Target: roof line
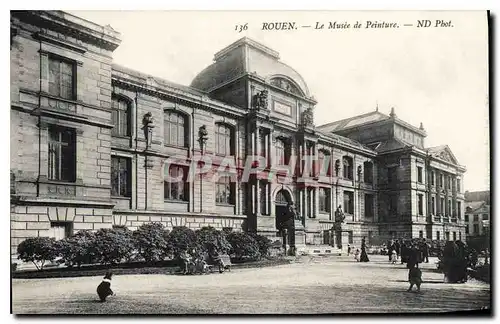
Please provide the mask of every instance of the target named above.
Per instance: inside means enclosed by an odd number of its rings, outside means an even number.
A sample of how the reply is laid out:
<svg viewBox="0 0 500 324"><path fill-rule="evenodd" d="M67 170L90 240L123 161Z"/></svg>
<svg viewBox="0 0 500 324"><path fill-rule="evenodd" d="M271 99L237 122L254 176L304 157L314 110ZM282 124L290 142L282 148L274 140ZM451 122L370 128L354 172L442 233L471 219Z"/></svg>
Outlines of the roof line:
<svg viewBox="0 0 500 324"><path fill-rule="evenodd" d="M383 115L388 118L390 117L378 111L372 111L370 112L359 115L354 116L339 120L335 121L325 124L317 126L315 127L320 128L321 128L329 126L333 124L343 122L349 120L351 120L355 118L368 116L368 115L376 113Z"/></svg>

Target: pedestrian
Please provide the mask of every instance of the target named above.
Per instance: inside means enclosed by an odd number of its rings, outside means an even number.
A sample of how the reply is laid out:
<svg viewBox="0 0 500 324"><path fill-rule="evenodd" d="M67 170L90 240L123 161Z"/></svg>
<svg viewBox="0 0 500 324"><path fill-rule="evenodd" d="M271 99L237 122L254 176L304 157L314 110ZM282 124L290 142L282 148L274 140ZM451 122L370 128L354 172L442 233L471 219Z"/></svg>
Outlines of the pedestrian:
<svg viewBox="0 0 500 324"><path fill-rule="evenodd" d="M394 249L394 246L392 241L389 241L388 246L388 252L389 262L393 261L392 258L393 253Z"/></svg>
<svg viewBox="0 0 500 324"><path fill-rule="evenodd" d="M360 262L360 253L359 249L356 249L355 256L355 260L358 262Z"/></svg>
<svg viewBox="0 0 500 324"><path fill-rule="evenodd" d="M347 250L348 256L350 255L351 251L351 246L349 243L348 246Z"/></svg>
<svg viewBox="0 0 500 324"><path fill-rule="evenodd" d="M410 286L407 291L411 291L415 284L417 288L417 292L420 292L420 288L422 281L422 273L418 266L417 262L413 267L409 269L408 279L410 284Z"/></svg>
<svg viewBox="0 0 500 324"><path fill-rule="evenodd" d="M422 246L423 254L423 258L425 262L425 263L429 263L429 247L427 243L425 238L424 237Z"/></svg>
<svg viewBox="0 0 500 324"><path fill-rule="evenodd" d="M366 252L366 248L365 237L363 237L361 245L361 249L360 262L369 262L369 259Z"/></svg>
<svg viewBox="0 0 500 324"><path fill-rule="evenodd" d="M396 264L397 260L397 257L396 250L393 250L392 253L392 264Z"/></svg>
<svg viewBox="0 0 500 324"><path fill-rule="evenodd" d="M400 252L401 246L399 240L396 240L395 244L394 242L394 246L397 256L397 258L399 258L401 254L401 250Z"/></svg>

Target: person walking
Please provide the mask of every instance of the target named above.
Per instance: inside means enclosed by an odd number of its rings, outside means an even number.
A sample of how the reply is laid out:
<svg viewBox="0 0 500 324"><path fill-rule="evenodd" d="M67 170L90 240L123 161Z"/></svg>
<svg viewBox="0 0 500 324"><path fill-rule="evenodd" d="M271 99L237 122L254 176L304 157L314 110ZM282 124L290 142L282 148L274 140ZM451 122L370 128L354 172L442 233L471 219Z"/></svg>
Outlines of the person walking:
<svg viewBox="0 0 500 324"><path fill-rule="evenodd" d="M361 251L360 262L369 262L369 259L366 252L366 248L365 237L363 237L361 245Z"/></svg>
<svg viewBox="0 0 500 324"><path fill-rule="evenodd" d="M422 245L423 257L425 263L429 263L429 247L427 243L425 238L424 237Z"/></svg>
<svg viewBox="0 0 500 324"><path fill-rule="evenodd" d="M394 261L392 257L394 249L394 246L392 240L388 242L388 250L389 262L394 262Z"/></svg>
<svg viewBox="0 0 500 324"><path fill-rule="evenodd" d="M401 254L401 246L399 240L396 240L395 244L394 242L394 246L397 256L397 258L400 258Z"/></svg>

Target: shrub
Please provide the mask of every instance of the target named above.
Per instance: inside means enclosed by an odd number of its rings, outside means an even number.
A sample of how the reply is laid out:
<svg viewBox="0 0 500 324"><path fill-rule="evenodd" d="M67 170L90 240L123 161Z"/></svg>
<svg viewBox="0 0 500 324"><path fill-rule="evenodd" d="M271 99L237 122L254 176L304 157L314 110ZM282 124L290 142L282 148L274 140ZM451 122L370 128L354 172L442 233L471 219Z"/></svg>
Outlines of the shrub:
<svg viewBox="0 0 500 324"><path fill-rule="evenodd" d="M244 232L231 232L227 237L228 240L232 248L231 247L230 253L234 255L236 259L247 259L252 260L256 259L260 257L259 246L257 242L253 237L248 234Z"/></svg>
<svg viewBox="0 0 500 324"><path fill-rule="evenodd" d="M106 229L99 229L95 234L95 241L96 261L102 264L106 264L106 265L119 263L123 260L129 259L134 248L132 232L127 229Z"/></svg>
<svg viewBox="0 0 500 324"><path fill-rule="evenodd" d="M96 262L98 253L96 249L96 234L93 232L85 230L81 230L72 236L61 240L57 242L59 254L61 258L58 262L63 263L68 267L73 267L75 264L78 268L83 264L91 264Z"/></svg>
<svg viewBox="0 0 500 324"><path fill-rule="evenodd" d="M204 227L200 229L195 232L197 245L204 251L208 251L211 245L215 246L218 252L223 254L227 254L230 250L231 246L226 237L225 233L216 229L212 227L208 226L209 227Z"/></svg>
<svg viewBox="0 0 500 324"><path fill-rule="evenodd" d="M42 270L44 266L46 261L52 261L56 258L58 253L55 239L46 237L31 237L33 238L28 238L19 244L17 248L18 258L19 259L26 262L32 262L38 270Z"/></svg>
<svg viewBox="0 0 500 324"><path fill-rule="evenodd" d="M261 258L266 257L269 255L270 250L272 243L272 241L268 238L264 236L254 233L249 233L249 235L255 239L258 245L260 256Z"/></svg>
<svg viewBox="0 0 500 324"><path fill-rule="evenodd" d="M168 249L168 253L175 258L179 256L181 252L193 249L199 248L195 232L189 228L183 226L181 227L177 227L172 230L168 237L168 243L167 241Z"/></svg>
<svg viewBox="0 0 500 324"><path fill-rule="evenodd" d="M148 223L140 226L133 234L133 239L134 245L137 250L139 255L148 263L159 261L163 261L167 255L167 246L168 232L161 223Z"/></svg>

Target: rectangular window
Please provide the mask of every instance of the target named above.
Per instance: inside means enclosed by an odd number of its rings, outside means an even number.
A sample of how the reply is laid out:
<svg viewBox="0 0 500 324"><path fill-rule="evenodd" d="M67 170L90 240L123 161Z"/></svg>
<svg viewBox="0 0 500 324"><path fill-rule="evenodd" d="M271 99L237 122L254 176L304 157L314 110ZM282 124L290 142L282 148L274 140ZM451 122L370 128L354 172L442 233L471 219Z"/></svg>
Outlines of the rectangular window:
<svg viewBox="0 0 500 324"><path fill-rule="evenodd" d="M455 231L453 232L452 233L453 241L456 241L457 240L457 236Z"/></svg>
<svg viewBox="0 0 500 324"><path fill-rule="evenodd" d="M353 231L349 231L348 234L348 244L353 244Z"/></svg>
<svg viewBox="0 0 500 324"><path fill-rule="evenodd" d="M232 132L231 128L223 124L217 124L215 132L215 143L216 153L222 155L228 156L232 155Z"/></svg>
<svg viewBox="0 0 500 324"><path fill-rule="evenodd" d="M440 215L444 215L445 213L445 202L444 198L441 198L440 201Z"/></svg>
<svg viewBox="0 0 500 324"><path fill-rule="evenodd" d="M473 234L475 235L479 234L479 224L473 224Z"/></svg>
<svg viewBox="0 0 500 324"><path fill-rule="evenodd" d="M474 222L478 222L479 220L479 215L478 214L474 214L473 219Z"/></svg>
<svg viewBox="0 0 500 324"><path fill-rule="evenodd" d="M259 187L260 193L260 207L261 211L260 211L262 215L266 215L268 214L267 211L266 206L269 200L267 198L267 194L266 190L268 186L268 183L262 180L259 183L260 189Z"/></svg>
<svg viewBox="0 0 500 324"><path fill-rule="evenodd" d="M447 177L448 183L448 190L451 190L452 186L452 180L451 176L449 176Z"/></svg>
<svg viewBox="0 0 500 324"><path fill-rule="evenodd" d="M469 222L469 216L467 213L464 218L465 223L466 222Z"/></svg>
<svg viewBox="0 0 500 324"><path fill-rule="evenodd" d="M418 199L418 215L423 215L423 195L421 194L419 194L417 195Z"/></svg>
<svg viewBox="0 0 500 324"><path fill-rule="evenodd" d="M452 204L451 200L448 200L448 216L452 216Z"/></svg>
<svg viewBox="0 0 500 324"><path fill-rule="evenodd" d="M51 222L50 224L51 226L49 231L48 236L57 239L55 240L60 240L70 236L72 235L72 223L70 222Z"/></svg>
<svg viewBox="0 0 500 324"><path fill-rule="evenodd" d="M373 217L374 215L374 199L372 194L365 194L365 217Z"/></svg>
<svg viewBox="0 0 500 324"><path fill-rule="evenodd" d="M398 199L397 195L393 195L395 194L388 196L388 210L390 214L395 215L397 214L398 210Z"/></svg>
<svg viewBox="0 0 500 324"><path fill-rule="evenodd" d="M440 231L437 231L436 234L436 239L439 240L440 240Z"/></svg>
<svg viewBox="0 0 500 324"><path fill-rule="evenodd" d="M440 187L444 187L444 175L442 174L440 174Z"/></svg>
<svg viewBox="0 0 500 324"><path fill-rule="evenodd" d="M431 171L430 182L431 180L431 185L434 186L435 184L435 172L433 171Z"/></svg>
<svg viewBox="0 0 500 324"><path fill-rule="evenodd" d="M189 142L187 139L187 126L186 117L182 114L171 111L166 111L164 114L164 137L165 145L168 145L180 147L187 147Z"/></svg>
<svg viewBox="0 0 500 324"><path fill-rule="evenodd" d="M435 198L433 195L431 198L431 213L434 215L436 215L436 209Z"/></svg>
<svg viewBox="0 0 500 324"><path fill-rule="evenodd" d="M469 234L469 226L467 223L465 226L465 233L468 234Z"/></svg>
<svg viewBox="0 0 500 324"><path fill-rule="evenodd" d="M460 218L461 218L461 202L457 202L457 217Z"/></svg>
<svg viewBox="0 0 500 324"><path fill-rule="evenodd" d="M391 167L387 169L388 178L388 183L391 184L396 182L397 180L397 167Z"/></svg>
<svg viewBox="0 0 500 324"><path fill-rule="evenodd" d="M419 238L422 239L423 237L423 231L419 231Z"/></svg>
<svg viewBox="0 0 500 324"><path fill-rule="evenodd" d="M367 183L372 184L373 182L373 164L370 162L365 162L364 165L364 182Z"/></svg>
<svg viewBox="0 0 500 324"><path fill-rule="evenodd" d="M76 84L75 79L76 71L75 65L73 62L49 55L48 61L49 63L49 94L65 99L74 100L76 96L75 85Z"/></svg>
<svg viewBox="0 0 500 324"><path fill-rule="evenodd" d="M319 188L318 193L319 191L319 210L320 212L329 213L330 211L330 189L326 188Z"/></svg>
<svg viewBox="0 0 500 324"><path fill-rule="evenodd" d="M344 202L344 212L348 214L353 214L354 212L354 193L349 191L345 191L343 192Z"/></svg>
<svg viewBox="0 0 500 324"><path fill-rule="evenodd" d="M234 183L231 182L231 177L227 176L224 176L219 178L216 184L216 203L219 204L228 204L233 205L235 200L234 197L235 197L234 190Z"/></svg>
<svg viewBox="0 0 500 324"><path fill-rule="evenodd" d="M112 121L114 126L112 130L112 135L117 136L130 136L130 123L129 104L126 100L119 98L112 98Z"/></svg>
<svg viewBox="0 0 500 324"><path fill-rule="evenodd" d="M52 180L72 182L76 181L76 132L72 129L51 125L48 130L49 134L48 145L48 178Z"/></svg>
<svg viewBox="0 0 500 324"><path fill-rule="evenodd" d="M169 169L169 177L166 177L164 184L164 200L185 201L189 201L189 183L186 181L188 173L188 168L183 166L171 165Z"/></svg>
<svg viewBox="0 0 500 324"><path fill-rule="evenodd" d="M489 215L487 214L482 214L482 220L489 220Z"/></svg>
<svg viewBox="0 0 500 324"><path fill-rule="evenodd" d="M448 241L450 240L450 234L447 230L445 233L445 240Z"/></svg>
<svg viewBox="0 0 500 324"><path fill-rule="evenodd" d="M462 241L462 235L460 231L459 234L459 240Z"/></svg>
<svg viewBox="0 0 500 324"><path fill-rule="evenodd" d="M111 196L120 197L131 197L131 163L129 158L127 158L116 156L111 156Z"/></svg>
<svg viewBox="0 0 500 324"><path fill-rule="evenodd" d="M417 181L420 183L424 182L422 181L423 177L422 176L422 167L417 167Z"/></svg>

